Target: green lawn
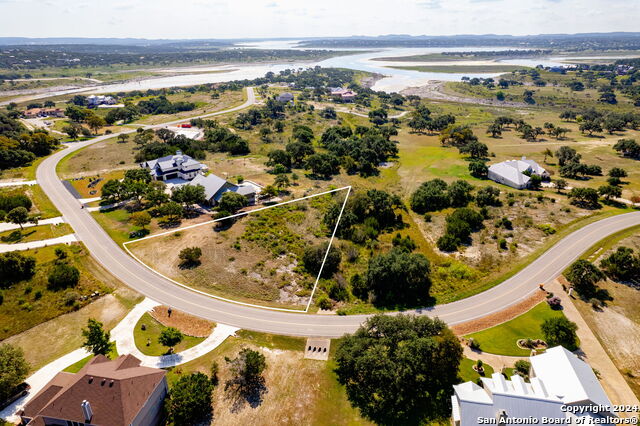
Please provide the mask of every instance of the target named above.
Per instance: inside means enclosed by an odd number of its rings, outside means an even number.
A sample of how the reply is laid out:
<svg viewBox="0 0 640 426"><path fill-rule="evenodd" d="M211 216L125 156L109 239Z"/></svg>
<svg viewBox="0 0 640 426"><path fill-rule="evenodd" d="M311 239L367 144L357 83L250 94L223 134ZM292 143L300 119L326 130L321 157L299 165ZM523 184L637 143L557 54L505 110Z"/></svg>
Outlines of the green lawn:
<svg viewBox="0 0 640 426"><path fill-rule="evenodd" d="M563 316L562 311L555 311L550 308L546 302L541 302L528 312L500 325L475 333L464 336L473 339L480 343L480 349L485 352L501 355L514 356L528 356L531 351L527 349L520 349L517 345L517 340L529 338L534 339L543 339L540 327L544 320L554 317Z"/></svg>
<svg viewBox="0 0 640 426"><path fill-rule="evenodd" d="M0 233L0 243L5 244L13 244L50 239L60 237L74 232L71 226L65 223L60 223L62 224L43 225L25 228L21 231L19 230L7 231Z"/></svg>
<svg viewBox="0 0 640 426"><path fill-rule="evenodd" d="M168 348L162 345L158 342L158 338L165 327L146 312L140 319L136 325L134 331L134 338L137 348L144 354L150 356L161 356L167 354ZM183 341L174 347L174 354L190 348L202 342L206 338L188 336L184 335ZM147 327L144 331L141 327L142 323Z"/></svg>
<svg viewBox="0 0 640 426"><path fill-rule="evenodd" d="M131 214L124 209L111 209L113 210L97 211L91 213L94 218L117 244L121 244L129 240L129 233L137 228L127 223Z"/></svg>
<svg viewBox="0 0 640 426"><path fill-rule="evenodd" d="M89 355L64 369L63 372L76 373L82 369L95 355ZM107 355L111 360L115 359L119 356L116 348L114 344L112 351Z"/></svg>
<svg viewBox="0 0 640 426"><path fill-rule="evenodd" d="M463 358L460 364L459 369L459 376L462 382L466 382L471 381L475 383L480 377L485 377L489 378L494 372L493 367L485 363L483 364L484 370L484 375L482 376L473 369L473 367L477 362L468 358Z"/></svg>

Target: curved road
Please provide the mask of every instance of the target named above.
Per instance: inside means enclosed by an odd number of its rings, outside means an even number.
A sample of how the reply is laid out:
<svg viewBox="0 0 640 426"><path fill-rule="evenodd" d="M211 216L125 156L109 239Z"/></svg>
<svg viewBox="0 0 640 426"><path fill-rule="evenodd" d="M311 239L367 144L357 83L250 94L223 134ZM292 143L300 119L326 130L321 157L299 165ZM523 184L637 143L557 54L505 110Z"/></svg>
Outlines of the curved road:
<svg viewBox="0 0 640 426"><path fill-rule="evenodd" d="M85 142L81 142L55 153L43 161L37 170L37 181L98 262L125 284L158 302L207 319L241 328L278 334L304 336L338 337L348 332L352 332L366 319L365 315L346 316L299 314L250 307L222 301L178 286L156 274L125 253L108 235L85 209L81 209L79 203L64 186L56 173L56 164L69 153L114 136L106 135ZM604 219L586 226L566 237L516 275L500 284L480 294L449 304L411 311L415 313L437 316L450 324L460 323L491 314L517 302L537 290L539 284L553 280L589 247L599 240L623 229L640 224L640 212L633 212ZM249 87L247 101L242 105L228 110L206 115L213 116L246 108L255 102L254 91ZM172 123L164 123L154 128L165 126Z"/></svg>

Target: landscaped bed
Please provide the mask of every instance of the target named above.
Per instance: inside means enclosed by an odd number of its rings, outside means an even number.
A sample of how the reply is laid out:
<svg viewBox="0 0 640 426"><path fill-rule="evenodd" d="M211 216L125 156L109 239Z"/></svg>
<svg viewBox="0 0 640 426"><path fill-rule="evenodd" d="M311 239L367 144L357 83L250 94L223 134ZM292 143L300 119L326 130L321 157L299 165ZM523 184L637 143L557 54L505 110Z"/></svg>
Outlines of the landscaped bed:
<svg viewBox="0 0 640 426"><path fill-rule="evenodd" d="M165 327L148 313L145 313L138 321L134 329L134 338L136 346L143 354L150 356L161 356L169 353L169 348L161 344L158 340L162 331ZM185 334L181 342L173 348L173 353L177 353L190 348L202 342L205 338L201 337L193 337ZM144 324L144 330L142 329Z"/></svg>

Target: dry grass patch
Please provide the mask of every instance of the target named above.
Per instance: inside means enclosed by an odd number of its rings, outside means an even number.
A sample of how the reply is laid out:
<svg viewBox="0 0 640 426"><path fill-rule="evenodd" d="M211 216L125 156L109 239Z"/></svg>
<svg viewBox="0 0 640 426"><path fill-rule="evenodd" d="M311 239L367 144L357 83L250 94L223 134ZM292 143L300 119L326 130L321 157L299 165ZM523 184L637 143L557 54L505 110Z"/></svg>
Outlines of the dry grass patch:
<svg viewBox="0 0 640 426"><path fill-rule="evenodd" d="M312 245L328 242L330 228L323 223L324 212L335 201L342 202L347 194L345 190L254 212L237 219L231 226L219 228L217 224L176 231L167 235L132 243L128 247L140 260L163 274L181 282L212 294L245 302L264 304L271 306L304 309L316 277L301 267L300 260L305 248ZM194 268L184 268L178 256L180 251L188 247L200 247L202 251L201 265Z"/></svg>
<svg viewBox="0 0 640 426"><path fill-rule="evenodd" d="M169 316L167 306L162 305L156 307L151 311L149 313L154 319L166 327L173 327L178 329L184 334L194 337L208 337L211 333L215 325L213 322L197 317L190 315L178 310L172 309L171 316Z"/></svg>

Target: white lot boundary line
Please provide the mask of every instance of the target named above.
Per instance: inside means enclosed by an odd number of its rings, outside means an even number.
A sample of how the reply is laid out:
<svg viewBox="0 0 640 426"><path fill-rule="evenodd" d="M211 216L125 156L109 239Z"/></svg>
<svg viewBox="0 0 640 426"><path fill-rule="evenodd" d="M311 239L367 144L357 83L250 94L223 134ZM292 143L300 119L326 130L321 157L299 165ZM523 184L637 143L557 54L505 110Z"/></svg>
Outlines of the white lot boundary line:
<svg viewBox="0 0 640 426"><path fill-rule="evenodd" d="M303 312L307 313L318 283L333 240L339 224L340 220L351 190L351 186L344 187L288 201L233 215L205 222L184 227L131 241L124 242L122 245L126 252L139 263L151 271L165 279L181 287L202 295L228 302L246 306L271 310L299 313ZM127 245L131 243L136 243L148 239L154 238L197 227L206 225L223 220L247 215L256 212L312 198L344 190L348 190L341 211L334 229L324 258L308 303L305 310L295 309L279 308L253 304L226 298L201 291L193 288L177 281L159 272L142 261L130 251Z"/></svg>
<svg viewBox="0 0 640 426"><path fill-rule="evenodd" d="M313 288L306 307L305 312L308 312L311 304L323 270L324 266L329 254L336 233L344 210L351 190L351 186L349 186L342 206L331 236L326 253L325 254Z"/></svg>

